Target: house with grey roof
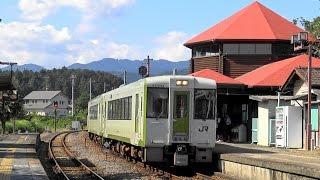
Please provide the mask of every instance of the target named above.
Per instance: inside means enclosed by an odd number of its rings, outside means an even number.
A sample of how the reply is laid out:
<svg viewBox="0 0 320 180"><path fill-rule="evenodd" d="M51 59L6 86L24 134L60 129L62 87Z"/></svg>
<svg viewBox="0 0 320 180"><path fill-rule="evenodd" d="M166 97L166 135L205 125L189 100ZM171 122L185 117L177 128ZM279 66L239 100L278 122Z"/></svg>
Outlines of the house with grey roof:
<svg viewBox="0 0 320 180"><path fill-rule="evenodd" d="M57 113L57 117L66 117L69 113L70 108L68 103L68 99L67 97L63 95L61 91L33 91L23 98L24 100L24 108L28 115L29 114L34 114L42 116L54 116L54 109L55 109L53 105L54 101L58 101Z"/></svg>

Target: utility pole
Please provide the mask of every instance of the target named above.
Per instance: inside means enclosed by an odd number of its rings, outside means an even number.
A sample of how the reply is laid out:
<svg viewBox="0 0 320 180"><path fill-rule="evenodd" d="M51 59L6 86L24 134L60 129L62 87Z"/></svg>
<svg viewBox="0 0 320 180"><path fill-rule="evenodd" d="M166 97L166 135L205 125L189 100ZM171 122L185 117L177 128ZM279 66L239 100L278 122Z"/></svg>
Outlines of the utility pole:
<svg viewBox="0 0 320 180"><path fill-rule="evenodd" d="M74 106L74 81L76 77L75 75L71 75L72 85L72 118L74 115L74 109L75 111Z"/></svg>
<svg viewBox="0 0 320 180"><path fill-rule="evenodd" d="M17 63L13 62L1 62L0 60L0 65L10 65L10 75L11 81L12 83L13 73L13 65L17 65ZM0 21L1 23L1 19Z"/></svg>
<svg viewBox="0 0 320 180"><path fill-rule="evenodd" d="M311 98L312 94L311 95L312 81L312 45L309 44L308 49L309 58L308 59L308 104L307 121L306 125L307 127L307 149L310 150L311 150L312 145L311 144L311 106L312 106L311 102Z"/></svg>
<svg viewBox="0 0 320 180"><path fill-rule="evenodd" d="M106 91L106 83L104 81L104 94Z"/></svg>
<svg viewBox="0 0 320 180"><path fill-rule="evenodd" d="M311 108L312 104L311 100L312 96L311 92L312 86L312 62L313 46L311 41L309 41L308 36L308 32L301 32L297 35L293 35L291 41L291 42L294 46L294 51L301 52L308 52L308 67L307 78L308 90L307 109L307 114L305 117L304 142L304 149L309 150L313 149L312 148L311 139Z"/></svg>
<svg viewBox="0 0 320 180"><path fill-rule="evenodd" d="M89 89L90 93L89 91L90 95L89 93L90 97L90 101L92 98L92 86L91 88L92 84L92 81L90 77L89 84Z"/></svg>
<svg viewBox="0 0 320 180"><path fill-rule="evenodd" d="M45 82L45 91L48 91L48 83L49 77L47 75L45 78L44 76Z"/></svg>
<svg viewBox="0 0 320 180"><path fill-rule="evenodd" d="M150 61L154 59L150 59L149 55L146 57L148 58L143 60L146 61L147 65L147 75L144 77L149 77L150 75Z"/></svg>

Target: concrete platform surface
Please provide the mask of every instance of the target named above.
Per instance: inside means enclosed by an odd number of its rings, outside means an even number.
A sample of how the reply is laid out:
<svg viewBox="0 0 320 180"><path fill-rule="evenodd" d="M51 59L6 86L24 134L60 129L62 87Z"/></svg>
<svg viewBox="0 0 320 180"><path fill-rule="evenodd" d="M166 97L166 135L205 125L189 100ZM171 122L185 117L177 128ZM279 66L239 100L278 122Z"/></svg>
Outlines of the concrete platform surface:
<svg viewBox="0 0 320 180"><path fill-rule="evenodd" d="M215 153L219 159L258 167L266 168L283 172L295 174L313 178L320 178L320 150L309 151L294 149L284 149L272 147L264 147L258 146L254 144L237 144L220 142L216 144Z"/></svg>
<svg viewBox="0 0 320 180"><path fill-rule="evenodd" d="M20 135L8 135L0 136L0 179L3 180L33 180L48 179L45 171L42 166L40 161L37 156L35 147L36 147L37 134L24 134Z"/></svg>

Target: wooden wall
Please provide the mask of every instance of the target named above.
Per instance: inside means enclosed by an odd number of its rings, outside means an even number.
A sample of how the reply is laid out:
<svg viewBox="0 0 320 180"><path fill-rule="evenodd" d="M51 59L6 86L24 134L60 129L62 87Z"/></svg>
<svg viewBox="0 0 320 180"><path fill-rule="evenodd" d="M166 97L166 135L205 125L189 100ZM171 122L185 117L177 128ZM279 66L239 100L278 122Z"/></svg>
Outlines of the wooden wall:
<svg viewBox="0 0 320 180"><path fill-rule="evenodd" d="M272 45L272 54L268 55L224 55L219 58L219 56L199 57L192 58L190 62L190 72L195 72L204 69L211 69L231 77L235 78L253 70L267 64L288 58L290 57L293 52L293 47L290 43L286 42L273 42ZM211 45L209 44L198 44L190 48L193 50L194 47L206 45ZM220 49L222 49L222 42L220 42Z"/></svg>
<svg viewBox="0 0 320 180"><path fill-rule="evenodd" d="M235 78L253 70L267 64L278 61L289 57L281 56L282 57L271 55L226 55L226 56L219 58L219 56L201 57L196 58L192 58L191 63L191 72L195 72L199 71L203 69L211 69L233 78Z"/></svg>
<svg viewBox="0 0 320 180"><path fill-rule="evenodd" d="M193 59L193 64L194 62L193 68L194 66L194 72L201 71L199 70L206 69L211 69L215 71L219 72L219 68L218 70L219 64L219 57L217 56L212 56L208 57L194 58Z"/></svg>

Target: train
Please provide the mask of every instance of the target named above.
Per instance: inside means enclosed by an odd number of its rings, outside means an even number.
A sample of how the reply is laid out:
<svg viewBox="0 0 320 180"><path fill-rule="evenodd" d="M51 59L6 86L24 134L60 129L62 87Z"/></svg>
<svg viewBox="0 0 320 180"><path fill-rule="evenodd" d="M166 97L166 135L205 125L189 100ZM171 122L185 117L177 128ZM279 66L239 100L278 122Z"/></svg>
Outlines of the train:
<svg viewBox="0 0 320 180"><path fill-rule="evenodd" d="M214 80L186 75L170 75L162 76L148 77L107 92L96 97L88 102L88 108L87 127L90 139L97 141L116 152L124 156L151 163L169 163L175 166L187 166L192 163L208 163L212 162L212 154L216 141L216 122L217 86Z"/></svg>

